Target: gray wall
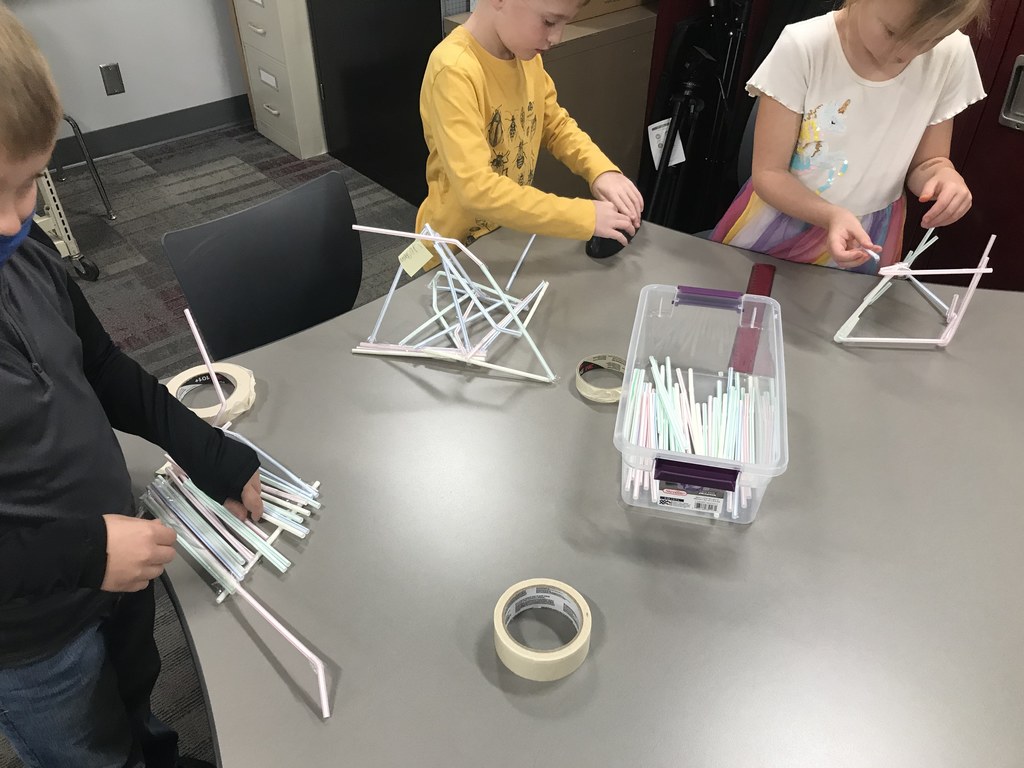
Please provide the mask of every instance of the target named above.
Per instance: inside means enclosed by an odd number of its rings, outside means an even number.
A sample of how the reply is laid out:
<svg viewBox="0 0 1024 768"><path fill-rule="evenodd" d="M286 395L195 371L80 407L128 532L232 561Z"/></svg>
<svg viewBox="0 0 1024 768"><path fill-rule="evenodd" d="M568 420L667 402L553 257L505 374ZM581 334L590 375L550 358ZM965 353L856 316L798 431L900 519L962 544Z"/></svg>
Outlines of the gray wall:
<svg viewBox="0 0 1024 768"><path fill-rule="evenodd" d="M78 121L85 133L221 100L246 93L245 78L231 27L228 0L8 0L8 5L32 33L51 65L66 111ZM106 96L98 66L117 61L120 65L126 92L115 96ZM71 132L63 125L61 138Z"/></svg>

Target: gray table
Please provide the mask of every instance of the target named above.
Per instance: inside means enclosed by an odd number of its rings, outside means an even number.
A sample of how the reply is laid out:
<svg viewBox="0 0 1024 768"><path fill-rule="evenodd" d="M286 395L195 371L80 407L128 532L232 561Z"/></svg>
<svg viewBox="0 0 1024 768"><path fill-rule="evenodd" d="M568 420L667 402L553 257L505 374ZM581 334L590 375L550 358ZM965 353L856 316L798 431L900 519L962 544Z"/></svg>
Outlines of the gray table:
<svg viewBox="0 0 1024 768"><path fill-rule="evenodd" d="M772 482L753 526L679 524L631 512L619 500L619 457L611 441L616 407L583 402L572 385L576 360L599 351L625 353L639 289L649 282L743 289L754 256L647 225L627 252L603 264L586 258L579 243L539 239L516 284L552 283L531 329L561 380L552 386L497 379L431 364L354 356L349 351L372 327L378 303L239 359L257 373L259 402L238 428L324 487L325 508L306 543L282 548L297 564L283 579L264 566L252 575L250 589L331 662L333 717L320 721L311 669L245 604L216 605L201 576L181 557L169 568L205 678L224 766L444 766L885 766L1019 766L1024 764L1024 614L1024 522L1020 501L1022 343L1013 323L1024 313L1024 296L981 291L947 351L844 350L831 338L874 280L817 268L780 263L773 294L783 306L789 405L790 469ZM591 656L574 675L545 685L516 678L501 666L493 651L490 618L497 597L517 580L539 576L562 579L583 592L594 612ZM526 238L500 231L477 245L498 275L507 275ZM877 315L882 323L933 317L915 296L891 291ZM132 473L141 489L159 455L127 440ZM422 279L401 290L395 310L409 320L422 318Z"/></svg>

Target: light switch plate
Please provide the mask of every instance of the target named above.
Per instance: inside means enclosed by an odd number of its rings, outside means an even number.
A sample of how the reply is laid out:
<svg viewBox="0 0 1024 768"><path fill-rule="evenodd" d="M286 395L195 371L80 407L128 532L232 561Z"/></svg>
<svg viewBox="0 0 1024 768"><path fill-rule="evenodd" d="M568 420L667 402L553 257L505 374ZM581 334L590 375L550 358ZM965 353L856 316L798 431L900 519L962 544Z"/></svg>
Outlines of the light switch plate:
<svg viewBox="0 0 1024 768"><path fill-rule="evenodd" d="M100 66L100 70L104 85L107 96L124 93L125 89L118 62L106 65Z"/></svg>

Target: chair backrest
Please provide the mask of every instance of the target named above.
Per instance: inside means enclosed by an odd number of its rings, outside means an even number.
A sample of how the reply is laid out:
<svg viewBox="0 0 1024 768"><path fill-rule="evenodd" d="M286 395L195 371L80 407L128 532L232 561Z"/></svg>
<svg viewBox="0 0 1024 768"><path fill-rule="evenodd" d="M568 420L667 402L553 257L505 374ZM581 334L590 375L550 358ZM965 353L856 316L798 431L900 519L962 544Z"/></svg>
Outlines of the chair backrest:
<svg viewBox="0 0 1024 768"><path fill-rule="evenodd" d="M754 132L757 114L760 100L756 98L747 121L738 152L737 161L737 181L741 188L752 175L752 163Z"/></svg>
<svg viewBox="0 0 1024 768"><path fill-rule="evenodd" d="M221 359L264 345L345 313L353 307L362 278L362 255L358 233L351 229L356 219L347 187L340 173L336 170L243 211L210 222L165 234L162 245L213 358Z"/></svg>

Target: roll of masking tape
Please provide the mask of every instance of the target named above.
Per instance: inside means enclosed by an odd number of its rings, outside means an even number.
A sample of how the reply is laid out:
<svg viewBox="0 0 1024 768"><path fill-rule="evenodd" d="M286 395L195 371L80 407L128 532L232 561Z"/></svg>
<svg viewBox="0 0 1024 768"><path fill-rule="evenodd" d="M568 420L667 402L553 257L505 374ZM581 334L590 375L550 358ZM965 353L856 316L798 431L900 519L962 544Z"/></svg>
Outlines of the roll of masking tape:
<svg viewBox="0 0 1024 768"><path fill-rule="evenodd" d="M552 681L566 677L581 665L589 651L592 627L591 609L580 593L568 585L551 579L529 579L513 585L501 597L495 606L493 618L495 648L498 656L507 668L518 676L535 681ZM518 614L531 609L555 610L566 616L576 628L576 636L568 644L552 650L535 650L524 646L511 637L507 627Z"/></svg>
<svg viewBox="0 0 1024 768"><path fill-rule="evenodd" d="M224 363L214 363L213 368L222 387L229 385L233 387L231 394L227 396L223 415L220 404L202 408L189 408L206 422L214 423L220 413L219 426L233 420L250 409L255 400L255 379L252 371L239 365ZM202 386L212 386L211 378L206 366L195 366L173 377L167 384L167 388L174 397L181 400L190 392Z"/></svg>
<svg viewBox="0 0 1024 768"><path fill-rule="evenodd" d="M586 357L577 365L576 384L578 390L582 396L592 401L600 403L615 403L620 399L622 387L598 387L584 380L583 375L595 369L604 369L623 374L625 373L626 363L624 359L614 355L603 354Z"/></svg>

